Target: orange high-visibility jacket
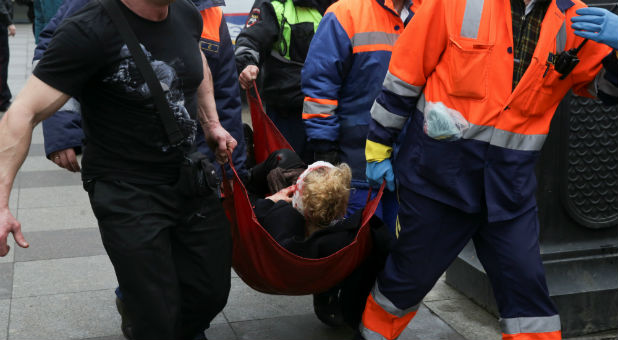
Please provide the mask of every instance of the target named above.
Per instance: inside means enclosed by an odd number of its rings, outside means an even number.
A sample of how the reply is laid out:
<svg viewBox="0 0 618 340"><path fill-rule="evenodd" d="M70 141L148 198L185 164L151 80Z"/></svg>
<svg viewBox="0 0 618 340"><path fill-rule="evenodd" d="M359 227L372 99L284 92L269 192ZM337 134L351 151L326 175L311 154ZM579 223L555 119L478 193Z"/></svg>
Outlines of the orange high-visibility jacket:
<svg viewBox="0 0 618 340"><path fill-rule="evenodd" d="M514 90L512 84L514 56L510 0L471 0L463 1L431 0L424 3L396 43L382 91L372 109L372 119L366 152L367 161L379 161L389 157L394 139L411 115L415 117L401 142L402 146L396 161L397 176L401 184L420 193L470 212L479 212L486 204L490 220L506 219L534 206L534 191L536 187L533 170L536 159L549 130L550 121L560 101L570 89L582 96L595 96L597 86L605 86L603 77L595 78L602 68L601 61L610 51L610 47L589 41L578 55L580 62L564 80L554 68L552 56L578 46L583 39L574 35L570 20L578 9L586 6L579 0L552 0L543 21L539 39L529 67ZM438 103L444 104L443 110L454 116L459 127L463 126L460 135L433 139L424 132L424 114Z"/></svg>

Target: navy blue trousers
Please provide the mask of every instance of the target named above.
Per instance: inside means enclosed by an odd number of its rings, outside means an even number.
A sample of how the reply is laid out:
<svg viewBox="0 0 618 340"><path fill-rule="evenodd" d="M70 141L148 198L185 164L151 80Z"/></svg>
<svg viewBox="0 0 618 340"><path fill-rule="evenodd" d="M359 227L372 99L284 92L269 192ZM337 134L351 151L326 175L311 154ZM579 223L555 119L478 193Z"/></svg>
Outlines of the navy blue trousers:
<svg viewBox="0 0 618 340"><path fill-rule="evenodd" d="M307 148L305 127L302 117L302 107L298 108L291 108L285 112L281 109L270 106L266 106L266 112L277 128L283 135L302 160L309 164L313 163L313 155Z"/></svg>
<svg viewBox="0 0 618 340"><path fill-rule="evenodd" d="M473 239L477 254L486 271L491 282L501 317L510 318L549 316L556 315L557 311L549 296L539 249L538 237L539 225L536 208L531 209L520 216L511 220L488 223L486 213L470 214L400 187L398 192L400 205L398 216L401 227L398 238L386 262L385 268L378 278L379 291L390 300L397 308L404 310L419 304L424 297L468 242Z"/></svg>
<svg viewBox="0 0 618 340"><path fill-rule="evenodd" d="M397 197L395 193L385 189L384 193L375 213L375 215L383 221L391 232L393 236L396 236L396 223L398 206ZM361 188L353 188L349 200L348 207L346 213L346 217L348 217L358 210L364 208L366 204L369 189ZM378 190L373 188L371 198L375 197Z"/></svg>

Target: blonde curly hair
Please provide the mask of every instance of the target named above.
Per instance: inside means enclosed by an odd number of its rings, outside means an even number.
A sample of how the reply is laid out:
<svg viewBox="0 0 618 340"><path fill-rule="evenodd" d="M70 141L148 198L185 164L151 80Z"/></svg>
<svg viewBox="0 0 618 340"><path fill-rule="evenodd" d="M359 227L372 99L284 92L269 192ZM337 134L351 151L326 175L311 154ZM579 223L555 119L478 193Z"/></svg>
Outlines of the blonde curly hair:
<svg viewBox="0 0 618 340"><path fill-rule="evenodd" d="M304 208L304 215L307 222L307 236L320 229L328 226L334 221L344 217L347 208L350 192L352 175L350 168L347 164L343 163L335 167L320 167L315 169L308 173L304 181L302 193L302 200Z"/></svg>

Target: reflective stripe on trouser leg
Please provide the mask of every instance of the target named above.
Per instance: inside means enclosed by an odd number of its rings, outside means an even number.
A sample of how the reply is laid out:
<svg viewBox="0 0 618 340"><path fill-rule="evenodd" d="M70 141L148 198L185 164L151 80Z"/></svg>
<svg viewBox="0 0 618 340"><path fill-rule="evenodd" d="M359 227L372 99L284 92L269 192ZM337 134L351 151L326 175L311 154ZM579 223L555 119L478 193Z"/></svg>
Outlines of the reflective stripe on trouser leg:
<svg viewBox="0 0 618 340"><path fill-rule="evenodd" d="M403 310L398 308L387 298L380 292L377 283L373 287L371 294L368 296L360 327L360 331L365 340L388 340L397 339L410 321L416 314L420 304L414 306Z"/></svg>
<svg viewBox="0 0 618 340"><path fill-rule="evenodd" d="M557 314L552 316L538 317L529 317L507 318L501 319L500 323L502 330L502 338L505 340L557 340L562 339L561 332L560 318Z"/></svg>
<svg viewBox="0 0 618 340"><path fill-rule="evenodd" d="M482 226L474 238L474 243L478 257L486 271L493 288L501 319L501 324L503 339L516 340L561 340L560 321L557 310L549 295L538 240L539 224L535 207L530 210L510 220L492 222Z"/></svg>
<svg viewBox="0 0 618 340"><path fill-rule="evenodd" d="M398 185L399 206L398 215L401 228L397 239L390 252L382 272L378 275L377 284L378 289L374 287L372 294L367 301L360 331L366 339L396 339L414 316L417 306L464 247L478 228L480 214L469 214L447 205L409 190L404 186Z"/></svg>

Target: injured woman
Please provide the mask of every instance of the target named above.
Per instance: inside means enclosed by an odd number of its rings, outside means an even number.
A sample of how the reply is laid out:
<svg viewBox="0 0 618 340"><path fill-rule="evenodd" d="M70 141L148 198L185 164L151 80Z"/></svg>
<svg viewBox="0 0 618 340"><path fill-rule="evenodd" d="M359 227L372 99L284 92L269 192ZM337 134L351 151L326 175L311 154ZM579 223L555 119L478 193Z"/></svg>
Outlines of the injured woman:
<svg viewBox="0 0 618 340"><path fill-rule="evenodd" d="M307 167L292 150L282 149L272 153L267 160L251 169L247 188L251 195L255 214L261 224L279 244L291 252L306 258L319 258L328 256L350 243L355 237L360 226L361 210L344 219L351 187L351 170L347 164L333 165L323 161L316 162ZM266 197L268 192L276 193Z"/></svg>
<svg viewBox="0 0 618 340"><path fill-rule="evenodd" d="M354 240L361 225L362 209L344 218L346 211L351 188L351 170L347 164L333 165L323 161L316 162L307 167L293 150L282 149L271 153L267 159L250 170L246 185L257 218L262 226L279 244L292 253L307 258L321 258L331 255L349 244ZM314 295L314 307L316 314L321 321L332 326L340 326L344 321L353 328L359 322L366 298L377 273L382 266L393 239L386 225L371 228L374 247L370 256L353 274L336 287L327 292Z"/></svg>

